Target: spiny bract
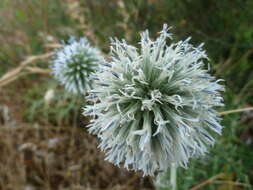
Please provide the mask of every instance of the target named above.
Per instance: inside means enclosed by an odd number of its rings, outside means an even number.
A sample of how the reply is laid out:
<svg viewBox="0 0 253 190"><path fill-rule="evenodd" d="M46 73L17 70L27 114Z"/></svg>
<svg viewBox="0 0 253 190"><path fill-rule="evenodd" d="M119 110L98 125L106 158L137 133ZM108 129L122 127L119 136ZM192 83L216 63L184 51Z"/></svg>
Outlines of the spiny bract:
<svg viewBox="0 0 253 190"><path fill-rule="evenodd" d="M91 83L88 78L90 74L94 72L97 67L98 62L102 60L100 52L97 48L91 47L89 43L86 38L82 38L78 41L71 37L67 44L64 44L63 48L60 49L55 52L54 58L51 65L52 70L55 77L61 84L65 86L66 90L72 93L77 94L85 94L86 91L91 89Z"/></svg>
<svg viewBox="0 0 253 190"><path fill-rule="evenodd" d="M130 45L127 45L125 41L113 40L111 50L111 61L104 63L93 77L96 82L95 88L90 93L88 99L92 100L95 104L87 106L84 110L85 115L93 116L91 123L88 127L90 132L97 135L100 139L100 143L99 147L106 152L106 159L111 162L117 165L124 164L125 169L142 170L145 175L153 175L156 170L166 170L173 162L178 166L185 167L190 157L202 155L207 151L207 145L212 145L215 139L209 134L210 130L220 134L222 127L219 123L220 119L213 107L222 105L223 98L219 95L223 88L214 77L207 73L209 71L204 68L204 61L208 60L205 51L201 49L203 45L196 47L189 44L189 39L166 45L166 40L171 37L166 24L158 37L154 42L150 39L147 31L141 35L140 50Z"/></svg>

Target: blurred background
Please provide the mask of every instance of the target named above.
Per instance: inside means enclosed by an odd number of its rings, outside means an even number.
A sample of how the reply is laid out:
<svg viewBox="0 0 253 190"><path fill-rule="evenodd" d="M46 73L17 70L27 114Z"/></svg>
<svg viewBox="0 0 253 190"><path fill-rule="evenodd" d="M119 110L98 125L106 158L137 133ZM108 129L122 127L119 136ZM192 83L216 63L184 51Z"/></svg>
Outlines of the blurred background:
<svg viewBox="0 0 253 190"><path fill-rule="evenodd" d="M253 106L253 0L179 0L175 1L161 0L0 0L0 6L0 155L0 190L98 190L102 189L119 190L126 190L155 189L151 178L142 178L142 173L135 173L120 169L103 160L105 155L98 151L96 137L88 134L84 127L89 121L80 115L85 102L83 97L74 97L70 95L53 79L48 68L50 57L55 48L58 48L62 40L66 40L71 36L81 37L86 36L94 46L100 47L105 54L109 53L110 37L125 38L129 43L137 45L142 30L149 29L152 37L156 37L164 22L173 27L172 31L176 41L192 36L191 42L196 45L204 42L211 62L212 73L218 78L225 79L226 91L224 95L226 106L218 111L225 111ZM217 142L208 155L202 158L191 160L188 169L178 169L178 190L253 190L253 111L249 110L237 113L224 114L222 123L225 127L222 136L217 136ZM166 185L157 189L170 190Z"/></svg>

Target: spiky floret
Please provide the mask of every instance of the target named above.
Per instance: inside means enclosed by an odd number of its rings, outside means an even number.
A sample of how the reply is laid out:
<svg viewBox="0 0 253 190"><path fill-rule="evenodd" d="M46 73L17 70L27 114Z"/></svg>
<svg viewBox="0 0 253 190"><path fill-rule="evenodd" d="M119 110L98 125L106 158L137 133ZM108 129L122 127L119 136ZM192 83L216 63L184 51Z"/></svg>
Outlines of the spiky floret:
<svg viewBox="0 0 253 190"><path fill-rule="evenodd" d="M91 46L86 38L81 38L78 42L73 37L67 42L69 43L64 44L62 48L56 51L54 57L52 61L51 68L52 68L54 77L63 85L65 86L66 90L72 93L77 94L84 94L87 90L91 89L91 82L88 78L90 74L96 70L98 64L102 59L101 53L98 49Z"/></svg>
<svg viewBox="0 0 253 190"><path fill-rule="evenodd" d="M209 134L210 130L220 134L222 127L219 123L220 119L214 107L219 106L223 106L222 99L220 92L223 88L214 77L210 75L204 67L204 61L208 60L207 56L201 45L197 47L195 47L189 43L189 39L166 45L166 40L171 37L166 24L158 37L154 42L150 39L147 31L141 34L140 50L131 45L127 45L125 41L113 40L111 50L111 61L103 64L93 78L96 82L94 89L90 93L89 99L95 102L93 105L86 106L84 110L84 115L94 116L89 126L89 131L99 137L100 141L99 147L106 152L106 159L111 162L117 165L124 163L124 167L128 169L138 170L142 170L145 175L153 175L156 170L165 170L174 162L177 166L187 166L188 159L194 156L202 155L207 152L207 145L212 145L215 139Z"/></svg>

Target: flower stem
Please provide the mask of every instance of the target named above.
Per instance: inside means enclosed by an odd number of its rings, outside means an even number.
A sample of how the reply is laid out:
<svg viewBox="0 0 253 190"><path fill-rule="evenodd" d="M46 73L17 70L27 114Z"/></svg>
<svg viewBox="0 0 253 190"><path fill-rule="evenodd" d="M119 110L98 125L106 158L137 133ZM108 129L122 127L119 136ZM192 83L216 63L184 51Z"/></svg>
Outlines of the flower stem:
<svg viewBox="0 0 253 190"><path fill-rule="evenodd" d="M170 181L172 189L172 190L176 190L177 188L177 173L176 175L177 168L175 164L176 163L172 163L170 170Z"/></svg>
<svg viewBox="0 0 253 190"><path fill-rule="evenodd" d="M250 111L253 110L253 107L246 107L248 108L243 108L239 109L226 111L218 113L222 116L223 115L225 115L233 113L237 113L246 111Z"/></svg>

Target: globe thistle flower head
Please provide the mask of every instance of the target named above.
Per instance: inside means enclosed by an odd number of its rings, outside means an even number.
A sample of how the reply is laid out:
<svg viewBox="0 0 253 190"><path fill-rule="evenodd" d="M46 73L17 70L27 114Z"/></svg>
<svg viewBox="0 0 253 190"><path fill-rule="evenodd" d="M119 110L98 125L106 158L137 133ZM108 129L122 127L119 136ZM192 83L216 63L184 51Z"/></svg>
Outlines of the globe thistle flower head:
<svg viewBox="0 0 253 190"><path fill-rule="evenodd" d="M91 89L91 82L88 78L90 74L96 70L98 62L102 61L102 57L98 49L91 46L86 38L81 38L78 42L72 36L68 42L64 44L63 48L56 51L54 57L52 61L51 68L52 68L54 77L63 85L65 86L66 90L74 94L84 94L87 90Z"/></svg>
<svg viewBox="0 0 253 190"><path fill-rule="evenodd" d="M218 80L211 76L204 67L208 58L201 46L195 47L189 43L190 37L188 39L167 45L166 40L173 38L168 31L168 27L165 25L159 36L156 40L151 40L147 31L141 34L140 49L127 44L124 40L120 41L116 39L112 40L111 53L111 60L101 64L99 71L92 77L96 80L94 88L87 98L93 101L93 105L86 106L84 110L85 115L93 116L91 123L88 127L90 132L97 135L100 140L100 148L106 152L106 159L111 162L117 165L123 164L125 168L130 169L143 171L144 175L154 175L155 171L162 171L170 167L172 163L178 166L186 167L188 160L192 157L203 155L207 152L207 146L214 144L214 139L209 132L213 131L221 135L222 126L219 124L220 120L214 107L223 105L220 93L223 89Z"/></svg>

